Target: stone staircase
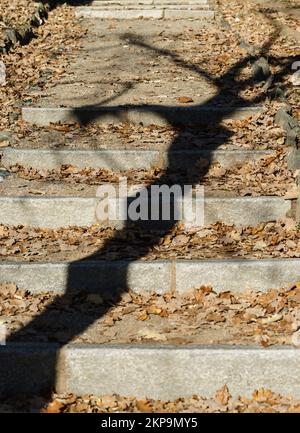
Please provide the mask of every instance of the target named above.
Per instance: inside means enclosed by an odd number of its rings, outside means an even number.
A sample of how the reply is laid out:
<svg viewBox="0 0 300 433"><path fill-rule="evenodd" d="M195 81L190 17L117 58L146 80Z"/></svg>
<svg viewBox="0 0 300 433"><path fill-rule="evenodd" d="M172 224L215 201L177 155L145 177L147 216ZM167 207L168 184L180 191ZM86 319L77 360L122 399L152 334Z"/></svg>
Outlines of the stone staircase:
<svg viewBox="0 0 300 433"><path fill-rule="evenodd" d="M76 14L78 18L119 19L136 19L140 18L151 19L169 19L173 20L182 19L214 19L214 12L212 9L208 0L142 0L138 1L130 0L109 0L105 1L97 0L91 2L90 6L79 8Z"/></svg>
<svg viewBox="0 0 300 433"><path fill-rule="evenodd" d="M220 123L227 119L247 119L265 111L263 105L222 103L219 95L190 66L177 74L178 80L170 81L170 65L165 58L179 47L172 36L166 41L166 36L191 28L199 32L204 28L198 17L214 17L207 1L144 0L112 1L93 1L90 6L78 9L77 16L88 18L112 18L120 20L115 28L110 27L112 22L93 21L92 36L88 36L80 53L74 60L67 76L40 98L35 106L25 106L22 113L24 122L37 128L33 139L28 135L16 146L1 149L1 167L9 172L0 185L0 224L24 226L54 230L63 227L68 231L70 226L113 225L113 221L98 221L96 215L96 187L87 176L85 182L70 185L59 178L55 181L43 180L22 176L22 169L45 172L66 167L81 169L109 170L114 173L164 171L159 180L175 180L183 168L186 180L192 167L204 161L225 168L240 166L274 155L274 150L247 149L234 147L222 148L224 129L220 132ZM69 336L65 346L58 344L45 327L50 309L40 313L36 323L37 340L20 338L17 331L0 350L0 395L38 392L51 389L78 394L117 394L162 399L171 399L195 394L210 395L227 383L232 395L249 395L255 389L265 387L280 393L300 397L300 376L299 351L291 346L261 346L215 345L197 346L155 343L147 344L115 344L72 343L73 335ZM115 304L126 291L158 293L184 293L196 287L212 286L216 292L243 292L250 288L265 292L272 288L283 287L300 280L300 258L253 258L229 257L197 259L193 258L144 259L138 244L128 242L136 252L121 259L97 260L97 255L66 260L57 260L49 253L46 262L20 255L0 263L0 283L12 283L35 294L50 292L63 302L70 293L81 291L116 296ZM204 225L222 223L239 227L254 226L295 216L294 203L279 196L240 196L208 188L204 203ZM141 135L122 143L115 125L129 129L131 124L140 127L146 143L141 143ZM141 231L141 239L152 230L137 222L132 227L126 223L117 227L115 238L133 230ZM121 19L146 18L164 18L164 22L134 20L129 22L133 36L128 43L128 24ZM74 135L63 125L76 122L81 125L81 137ZM182 93L183 86L185 95L192 95L190 105L183 105L174 98ZM161 144L161 136L172 127L176 132L167 145ZM118 92L124 84L117 79L123 76L135 83L127 87L124 94ZM200 132L211 125L209 137L213 144L207 145ZM160 228L160 238L167 236L174 224ZM162 45L157 52L151 52L149 63L145 63L146 55L157 44ZM52 122L60 122L55 138L50 127ZM194 18L191 22L170 22L173 18ZM78 335L91 324L76 324ZM100 248L110 248L114 242L111 238ZM144 28L147 36L142 41L138 36ZM188 39L177 43L187 50ZM68 135L73 145L60 142ZM192 136L189 127L198 129ZM147 247L155 246L154 237ZM99 308L99 315L105 315L105 310ZM166 92L175 97L167 99ZM126 40L119 35L127 33ZM65 329L69 326L66 318Z"/></svg>

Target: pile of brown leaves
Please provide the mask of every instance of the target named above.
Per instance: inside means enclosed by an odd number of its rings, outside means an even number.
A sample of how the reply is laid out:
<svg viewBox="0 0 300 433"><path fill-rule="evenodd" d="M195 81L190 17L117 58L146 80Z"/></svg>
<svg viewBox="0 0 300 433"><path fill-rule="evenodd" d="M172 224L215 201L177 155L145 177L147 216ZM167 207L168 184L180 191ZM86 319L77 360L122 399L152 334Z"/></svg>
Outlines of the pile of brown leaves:
<svg viewBox="0 0 300 433"><path fill-rule="evenodd" d="M36 3L32 0L1 0L0 9L0 23L1 27L14 27L14 28L27 22L32 15L35 11L36 7Z"/></svg>
<svg viewBox="0 0 300 433"><path fill-rule="evenodd" d="M140 399L133 397L124 397L117 395L94 396L92 395L76 396L72 394L53 394L50 402L48 402L41 396L36 396L27 400L25 399L0 401L0 412L30 412L57 413L108 413L131 412L158 413L183 413L187 412L194 413L261 413L265 412L274 413L298 413L300 410L300 401L292 398L280 395L267 389L260 389L253 392L251 398L239 396L238 398L233 398L228 388L225 384L220 390L218 390L213 398L207 398L196 395L189 398L183 397L177 399L173 401L165 401L149 399Z"/></svg>
<svg viewBox="0 0 300 433"><path fill-rule="evenodd" d="M276 50L279 49L278 54L291 48L296 50L296 47L293 40L286 40L280 33L278 26L277 20L281 23L291 23L296 28L300 25L300 20L285 13L277 12L280 8L280 3L276 6L267 2L263 3L250 0L218 0L217 2L222 12L234 30L238 32L246 41L257 47L264 45L269 46L268 42L272 40L269 53L275 54ZM299 3L295 2L294 7L299 7ZM282 2L281 6L286 6L286 2Z"/></svg>
<svg viewBox="0 0 300 433"><path fill-rule="evenodd" d="M68 62L67 55L73 49L78 47L83 31L75 21L73 8L66 5L62 5L50 12L48 19L43 26L36 28L35 32L36 38L31 41L30 44L25 46L15 45L9 54L0 56L0 60L4 62L6 69L6 86L1 86L0 99L1 111L0 130L15 127L20 115L20 107L35 100L39 91L48 87L50 83L56 81L61 75L65 69ZM4 16L8 2L10 6L7 10L11 11L12 22L19 20L19 15L23 16L24 8L31 14L32 10L28 8L29 3L34 5L33 2L14 0L1 1L1 11ZM21 2L21 9L18 8Z"/></svg>
<svg viewBox="0 0 300 433"><path fill-rule="evenodd" d="M219 163L210 164L208 159L201 158L188 170L178 170L173 174L157 168L146 170L129 170L120 172L101 169L93 169L89 168L79 169L71 165L62 165L58 170L39 170L18 165L10 167L10 171L22 179L40 181L50 182L57 182L62 181L62 188L66 182L70 184L80 184L83 190L86 185L97 185L108 182L118 184L120 176L125 176L130 184L150 185L163 179L164 184L168 179L171 184L176 183L192 183L204 185L206 194L213 192L223 194L228 192L241 196L257 196L261 195L268 196L283 196L289 193L288 198L297 198L299 192L295 184L295 174L287 169L284 152L279 152L272 155L267 155L258 160L254 160L228 169L221 167ZM294 191L294 196L289 195ZM3 185L6 189L8 185Z"/></svg>
<svg viewBox="0 0 300 433"><path fill-rule="evenodd" d="M244 148L249 150L254 149L263 150L267 149L280 150L284 149L284 133L282 129L274 124L274 116L280 105L274 103L267 112L244 120L235 120L225 121L220 125L204 126L198 129L194 128L177 129L173 127L163 127L155 125L143 126L130 124L102 125L90 124L84 128L77 124L63 125L54 124L42 128L23 123L19 124L17 131L11 143L14 147L23 147L42 148L46 145L51 148L114 149L143 149L166 150L176 139L176 148L193 150L202 147L216 146L216 139L219 144L218 149Z"/></svg>
<svg viewBox="0 0 300 433"><path fill-rule="evenodd" d="M34 295L19 289L13 284L2 284L0 295L1 302L0 313L0 322L6 326L8 334L13 341L47 341L106 344L141 344L158 342L162 344L201 344L256 345L264 347L276 344L284 344L300 346L300 311L299 307L300 293L300 284L298 282L285 289L273 289L266 292L248 291L241 293L225 292L217 293L210 287L204 286L182 294L175 292L162 295L145 293L139 294L120 290L120 294L102 293L81 293L58 296L48 293Z"/></svg>
<svg viewBox="0 0 300 433"><path fill-rule="evenodd" d="M240 257L244 258L293 257L300 257L300 232L294 220L288 218L283 221L264 223L254 227L237 227L219 223L199 229L191 229L187 231L179 224L172 229L166 236L164 232L157 231L147 232L141 229L133 228L125 233L112 228L102 228L97 225L83 228L73 227L53 230L24 227L23 226L15 227L0 225L0 256L4 259L32 261L49 260L77 260L89 256L99 260L138 259L146 260L183 258L188 259Z"/></svg>
<svg viewBox="0 0 300 433"><path fill-rule="evenodd" d="M273 74L278 74L277 82L289 89L288 96L289 102L292 106L294 116L299 115L299 106L293 102L295 91L291 82L291 78L294 71L291 68L292 60L298 55L300 55L299 41L295 40L291 35L286 36L282 30L282 26L290 26L292 30L300 29L300 21L299 17L289 14L287 9L280 11L280 7L299 7L299 2L292 3L288 5L285 1L281 2L269 2L263 3L252 0L218 0L218 4L223 15L230 24L233 31L255 50L265 57L269 59L269 65ZM288 68L290 72L283 71ZM287 61L288 58L292 59Z"/></svg>

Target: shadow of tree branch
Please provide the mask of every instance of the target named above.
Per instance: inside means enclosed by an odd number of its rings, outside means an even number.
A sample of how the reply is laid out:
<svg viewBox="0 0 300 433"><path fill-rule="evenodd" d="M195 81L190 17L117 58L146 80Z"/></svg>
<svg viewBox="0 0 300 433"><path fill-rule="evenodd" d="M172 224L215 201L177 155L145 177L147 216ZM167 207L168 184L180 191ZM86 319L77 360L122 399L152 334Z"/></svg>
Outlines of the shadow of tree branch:
<svg viewBox="0 0 300 433"><path fill-rule="evenodd" d="M62 304L68 304L74 292L87 291L96 292L111 299L111 303L100 306L97 315L86 315L86 320L69 322L68 317L60 317L60 321L64 327L65 336L64 341L47 357L47 373L39 361L29 366L26 360L17 357L11 361L11 371L9 375L5 375L0 368L0 388L2 395L16 392L16 378L20 381L17 392L32 393L32 388L38 388L49 397L56 382L56 365L59 348L72 340L90 326L96 319L104 316L110 308L112 304L116 305L124 293L129 290L128 283L128 271L132 263L145 255L167 235L173 230L177 222L173 219L166 221L161 218L157 221L126 221L124 228L120 229L113 238L107 240L98 252L81 260L69 264L66 292L63 296L58 296L50 306L21 330L13 334L8 340L8 345L19 340L26 341L31 341L30 332L35 331L35 341L53 341L52 330L56 323L57 316L52 312ZM214 83L218 88L218 93L203 104L195 105L188 109L177 106L163 107L159 105L130 105L102 106L113 99L109 98L98 104L75 108L74 112L80 124L84 125L102 118L107 113L113 113L117 120L127 116L130 110L143 110L158 114L165 121L177 129L177 135L172 142L168 150L168 163L166 169L155 183L171 185L178 184L181 188L185 185L195 185L199 183L210 167L214 150L229 139L230 133L222 124L224 113L215 111L213 119L209 119L210 109L219 105L227 95L227 89L224 85L225 81L233 84L230 94L231 101L234 93L233 103L228 108L228 114L233 114L236 106L246 106L250 103L240 96L240 92L253 84L251 78L237 84L235 79L239 73L249 62L268 52L277 37L277 31L275 31L269 41L263 45L256 57L249 55L239 61L234 65L222 76L217 78L198 66L186 62L177 55L168 50L157 48L145 42L141 36L137 37L128 33L122 37L129 43L163 55L167 55L171 60L185 69L193 71ZM210 147L207 166L201 170L187 164L182 164L182 156L176 157L174 151L181 147L187 119L191 127L202 128L199 122L200 110L206 110L206 119L218 132L219 137ZM123 264L119 271L112 275L107 275L103 267L95 266L93 271L87 272L85 263L99 259L102 251L115 251L118 247L121 240L134 248L134 252ZM276 79L282 79L288 72L288 58L285 58L282 70L276 75ZM37 379L32 387L28 381L21 381L21 376L31 376L31 371L35 372ZM260 95L251 101L251 103L260 103L264 101L265 95ZM171 208L176 208L177 204L171 196ZM178 166L188 166L179 173ZM143 285L143 276L141 275L141 288ZM13 384L9 383L13 376ZM122 91L128 91L130 86ZM135 240L139 239L138 245Z"/></svg>

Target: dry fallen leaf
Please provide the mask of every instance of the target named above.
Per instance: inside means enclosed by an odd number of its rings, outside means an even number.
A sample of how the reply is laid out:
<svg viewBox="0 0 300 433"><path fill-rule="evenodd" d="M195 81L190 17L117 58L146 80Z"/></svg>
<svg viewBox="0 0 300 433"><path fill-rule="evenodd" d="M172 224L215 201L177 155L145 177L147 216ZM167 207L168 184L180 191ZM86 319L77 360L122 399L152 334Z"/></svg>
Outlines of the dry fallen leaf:
<svg viewBox="0 0 300 433"><path fill-rule="evenodd" d="M62 169L64 173L68 174L72 174L78 172L78 170L75 166L69 165L67 166L63 166Z"/></svg>
<svg viewBox="0 0 300 433"><path fill-rule="evenodd" d="M146 400L137 400L136 403L137 408L140 412L144 412L147 413L152 412L152 406L150 402Z"/></svg>
<svg viewBox="0 0 300 433"><path fill-rule="evenodd" d="M300 188L296 186L293 186L292 188L288 190L284 196L284 199L290 200L299 198L300 192Z"/></svg>
<svg viewBox="0 0 300 433"><path fill-rule="evenodd" d="M103 395L99 400L99 404L107 408L111 407L115 407L117 404L117 400L115 396L113 395Z"/></svg>
<svg viewBox="0 0 300 433"><path fill-rule="evenodd" d="M276 314L275 314L267 318L265 318L261 319L261 322L263 325L271 323L276 322L282 319L283 315L278 313Z"/></svg>
<svg viewBox="0 0 300 433"><path fill-rule="evenodd" d="M163 310L155 305L151 305L151 306L147 308L147 313L150 314L156 315L160 315L162 311Z"/></svg>
<svg viewBox="0 0 300 433"><path fill-rule="evenodd" d="M56 400L50 403L44 408L42 410L43 413L61 413L65 405L65 403Z"/></svg>
<svg viewBox="0 0 300 433"><path fill-rule="evenodd" d="M264 402L273 398L274 397L274 393L272 391L263 388L255 391L254 391L252 395L253 399L254 400L258 402Z"/></svg>
<svg viewBox="0 0 300 433"><path fill-rule="evenodd" d="M270 346L271 342L270 344L270 337L266 335L258 335L256 339L257 343L264 347L266 347Z"/></svg>
<svg viewBox="0 0 300 433"><path fill-rule="evenodd" d="M300 330L297 330L297 331L293 333L291 339L291 343L296 347L300 347Z"/></svg>
<svg viewBox="0 0 300 433"><path fill-rule="evenodd" d="M228 385L224 385L221 389L216 392L215 399L218 402L223 405L227 405L230 399L231 399L231 394L230 396L229 390L227 386Z"/></svg>
<svg viewBox="0 0 300 433"><path fill-rule="evenodd" d="M165 335L161 334L153 329L148 328L144 328L137 332L140 337L144 339L148 339L156 341L166 341L166 339L167 339Z"/></svg>
<svg viewBox="0 0 300 433"><path fill-rule="evenodd" d="M192 98L187 96L182 96L177 98L176 98L178 102L185 104L186 103L190 103L194 102Z"/></svg>
<svg viewBox="0 0 300 433"><path fill-rule="evenodd" d="M30 194L37 195L45 195L46 193L45 191L33 189L32 189L28 190L29 195Z"/></svg>
<svg viewBox="0 0 300 433"><path fill-rule="evenodd" d="M148 311L143 311L142 313L138 318L138 320L143 321L149 320L149 316L147 312Z"/></svg>
<svg viewBox="0 0 300 433"><path fill-rule="evenodd" d="M208 314L206 318L208 321L215 322L215 323L227 321L226 320L220 313L210 313L212 314Z"/></svg>
<svg viewBox="0 0 300 433"><path fill-rule="evenodd" d="M295 73L290 76L289 81L295 86L300 86L300 75L297 73Z"/></svg>

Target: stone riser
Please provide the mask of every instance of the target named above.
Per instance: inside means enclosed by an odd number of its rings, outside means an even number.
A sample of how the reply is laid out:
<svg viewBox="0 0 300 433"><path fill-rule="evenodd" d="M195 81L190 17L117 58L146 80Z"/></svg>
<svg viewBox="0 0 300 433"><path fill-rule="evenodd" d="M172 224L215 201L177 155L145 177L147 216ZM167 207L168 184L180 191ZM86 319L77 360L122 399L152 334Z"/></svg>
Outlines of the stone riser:
<svg viewBox="0 0 300 433"><path fill-rule="evenodd" d="M213 11L209 10L190 10L186 9L182 10L174 9L132 9L112 10L85 8L86 9L77 10L75 13L77 18L104 19L114 19L118 20L129 19L127 20L136 19L164 19L168 20L193 19L213 19L215 15Z"/></svg>
<svg viewBox="0 0 300 433"><path fill-rule="evenodd" d="M210 164L217 163L226 168L233 167L245 163L258 160L266 156L273 155L274 151L238 150L210 150L209 148L196 150L169 151L149 150L81 150L31 149L9 148L0 149L1 163L1 167L8 168L15 165L20 165L24 167L31 167L38 170L52 170L59 169L63 165L71 165L80 169L88 168L114 170L118 172L128 170L146 170L154 168L166 168L169 166L168 161L171 161L172 168L186 168L197 165L197 160L206 159Z"/></svg>
<svg viewBox="0 0 300 433"><path fill-rule="evenodd" d="M119 124L126 123L148 125L154 124L159 126L176 125L181 125L192 126L217 122L228 119L245 119L259 114L265 112L264 108L260 106L238 107L225 108L219 107L167 107L160 106L122 107L95 107L77 108L49 107L23 107L22 112L22 117L25 122L31 123L40 126L48 126L52 123L72 123L77 122L81 124L91 123L98 124Z"/></svg>
<svg viewBox="0 0 300 433"><path fill-rule="evenodd" d="M300 398L300 373L299 350L287 347L269 348L260 348L204 346L177 347L171 346L115 346L69 345L60 350L56 344L25 345L21 344L11 344L6 347L0 347L0 394L22 395L35 393L43 389L55 387L58 392L80 395L90 394L99 395L117 394L125 396L171 400L181 397L190 397L195 394L211 397L226 383L234 399L240 395L251 397L251 393L256 389L266 388L283 395L290 395L296 398Z"/></svg>
<svg viewBox="0 0 300 433"><path fill-rule="evenodd" d="M121 294L128 289L138 293L148 292L152 293L164 293L172 291L183 293L197 287L206 286L213 287L216 292L228 291L237 292L242 292L248 289L264 291L274 288L286 287L300 280L300 259L220 259L198 260L184 260L126 261L122 260L110 261L109 260L68 262L35 262L0 262L0 283L14 283L19 287L34 293L52 292L59 294L81 291L103 293L107 292Z"/></svg>
<svg viewBox="0 0 300 433"><path fill-rule="evenodd" d="M157 6L164 5L208 5L210 1L206 0L102 0L95 0L90 3L90 7L108 6L113 5L117 5L121 6L132 5L138 6L139 5L159 5Z"/></svg>
<svg viewBox="0 0 300 433"><path fill-rule="evenodd" d="M81 11L87 12L86 11L128 11L133 11L138 10L140 11L145 10L149 11L154 10L164 10L162 11L171 10L186 10L184 11L191 10L209 10L210 6L207 4L182 4L184 5L170 3L172 4L158 5L136 5L132 4L120 5L121 4L98 5L94 7L82 8L75 12L80 14Z"/></svg>
<svg viewBox="0 0 300 433"><path fill-rule="evenodd" d="M26 196L24 197L0 197L0 224L13 225L21 225L44 228L55 228L73 226L90 226L97 223L104 227L114 225L118 230L126 226L126 221L98 221L96 212L100 199L89 197L57 197L53 196L39 197ZM280 197L252 197L218 198L206 197L204 203L204 226L218 222L243 226L256 225L263 222L274 221L285 218L291 212L291 202ZM127 209L129 201L125 198L120 198L120 204L121 208ZM152 222L144 221L145 231L153 228ZM201 198L195 202L198 207L203 205ZM157 228L162 227L164 221L155 223ZM183 222L188 224L187 215L183 215ZM177 206L182 206L182 202L179 198ZM169 204L170 199L166 199Z"/></svg>

